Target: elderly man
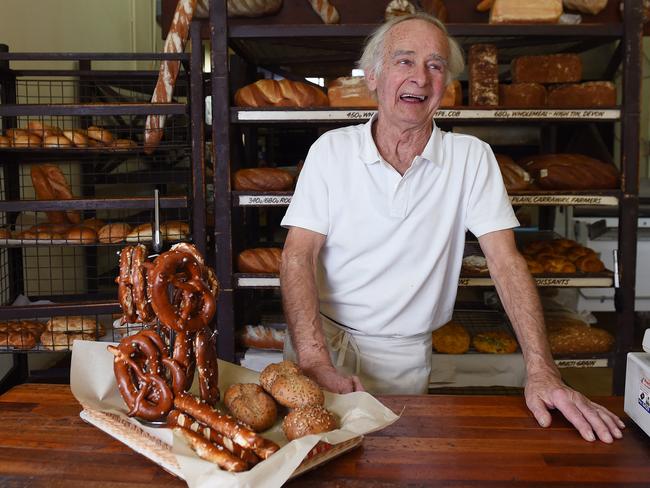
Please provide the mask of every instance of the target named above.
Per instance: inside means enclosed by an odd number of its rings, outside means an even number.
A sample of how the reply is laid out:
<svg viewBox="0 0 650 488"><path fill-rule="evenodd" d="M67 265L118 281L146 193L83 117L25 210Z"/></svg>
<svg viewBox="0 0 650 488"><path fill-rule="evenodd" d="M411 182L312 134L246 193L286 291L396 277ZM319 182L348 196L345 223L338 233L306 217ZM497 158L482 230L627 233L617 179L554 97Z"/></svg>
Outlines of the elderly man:
<svg viewBox="0 0 650 488"><path fill-rule="evenodd" d="M549 409L558 408L587 440L612 441L624 426L618 417L564 385L550 355L539 298L525 261L515 247L513 228L518 226L490 146L473 137L443 132L432 121L447 84L464 69L461 50L438 20L423 13L394 19L380 27L370 39L360 62L369 88L377 94L378 112L368 123L329 131L316 141L309 151L291 204L281 225L290 228L283 251L281 277L283 303L292 341L285 348L285 357L297 360L300 366L327 390L342 393L366 389L374 393L426 393L432 360L431 332L451 319L467 229L477 236L503 304L517 334L527 368L526 403L541 426L550 425Z"/></svg>

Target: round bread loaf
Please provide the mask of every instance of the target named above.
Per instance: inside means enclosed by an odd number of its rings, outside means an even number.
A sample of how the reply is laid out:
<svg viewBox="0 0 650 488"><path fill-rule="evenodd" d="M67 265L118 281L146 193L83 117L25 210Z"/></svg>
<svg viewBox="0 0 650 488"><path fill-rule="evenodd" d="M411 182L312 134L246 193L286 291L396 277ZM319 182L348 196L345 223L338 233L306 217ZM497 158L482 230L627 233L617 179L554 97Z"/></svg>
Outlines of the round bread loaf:
<svg viewBox="0 0 650 488"><path fill-rule="evenodd" d="M473 345L476 350L483 353L504 354L509 354L514 353L517 349L517 343L514 337L505 331L497 330L479 333L473 337Z"/></svg>
<svg viewBox="0 0 650 488"><path fill-rule="evenodd" d="M257 432L261 432L270 428L275 422L277 418L277 408L275 402L258 384L248 383L246 384L233 384L226 391L224 397L224 403L228 409L236 419L246 424L253 430Z"/></svg>
<svg viewBox="0 0 650 488"><path fill-rule="evenodd" d="M271 387L271 394L276 401L282 405L289 408L297 408L309 405L324 405L324 396L322 391L318 384L306 376L301 374L300 375L292 374L281 374L276 378Z"/></svg>
<svg viewBox="0 0 650 488"><path fill-rule="evenodd" d="M72 243L89 244L97 242L97 235L96 231L89 227L79 226L70 229L65 236L66 240Z"/></svg>
<svg viewBox="0 0 650 488"><path fill-rule="evenodd" d="M122 242L131 231L131 226L126 223L111 223L103 226L98 232L98 238L99 242L104 243L113 243Z"/></svg>
<svg viewBox="0 0 650 488"><path fill-rule="evenodd" d="M470 343L470 336L465 327L457 322L451 321L432 332L432 339L433 347L438 353L453 354L462 354L468 351Z"/></svg>
<svg viewBox="0 0 650 488"><path fill-rule="evenodd" d="M43 147L49 148L53 148L70 147L73 145L70 139L69 139L63 135L49 135L42 140Z"/></svg>
<svg viewBox="0 0 650 488"><path fill-rule="evenodd" d="M331 431L339 427L339 422L336 416L320 405L310 405L290 411L285 418L282 424L282 428L285 435L289 441L308 435Z"/></svg>
<svg viewBox="0 0 650 488"><path fill-rule="evenodd" d="M271 387L279 375L289 374L298 375L302 374L302 372L298 365L291 361L283 361L279 363L273 363L264 368L260 375L259 380L260 384L265 391L269 393L271 392Z"/></svg>

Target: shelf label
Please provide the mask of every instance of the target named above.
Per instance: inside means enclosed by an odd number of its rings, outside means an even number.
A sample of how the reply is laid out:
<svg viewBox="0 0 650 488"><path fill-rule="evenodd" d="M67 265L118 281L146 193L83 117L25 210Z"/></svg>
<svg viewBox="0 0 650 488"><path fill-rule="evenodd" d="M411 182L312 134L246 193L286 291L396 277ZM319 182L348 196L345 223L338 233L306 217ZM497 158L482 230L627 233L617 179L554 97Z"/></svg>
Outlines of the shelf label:
<svg viewBox="0 0 650 488"><path fill-rule="evenodd" d="M237 283L238 287L242 288L253 287L280 287L280 277L242 277L237 279Z"/></svg>
<svg viewBox="0 0 650 488"><path fill-rule="evenodd" d="M287 206L291 203L292 195L239 195L239 206Z"/></svg>
<svg viewBox="0 0 650 488"><path fill-rule="evenodd" d="M437 119L536 119L567 119L590 120L620 120L620 109L601 109L597 110L589 109L541 109L537 110L523 109L486 109L460 108L439 109L433 116ZM348 121L352 120L363 121L370 119L377 111L373 109L360 110L354 109L330 109L326 110L314 109L304 110L236 110L236 120L240 122L287 121Z"/></svg>
<svg viewBox="0 0 650 488"><path fill-rule="evenodd" d="M575 278L562 276L557 278L541 277L534 277L536 284L540 287L611 287L613 284L613 278L605 277L583 277ZM493 286L493 282L491 278L487 277L483 278L476 277L468 278L459 278L458 287L481 286Z"/></svg>
<svg viewBox="0 0 650 488"><path fill-rule="evenodd" d="M611 196L585 195L526 195L520 196L516 195L509 197L512 204L517 205L525 204L530 205L600 205L615 206L619 203L617 197Z"/></svg>
<svg viewBox="0 0 650 488"><path fill-rule="evenodd" d="M598 359L555 359L554 361L558 368L597 368L608 367L608 359L604 358Z"/></svg>

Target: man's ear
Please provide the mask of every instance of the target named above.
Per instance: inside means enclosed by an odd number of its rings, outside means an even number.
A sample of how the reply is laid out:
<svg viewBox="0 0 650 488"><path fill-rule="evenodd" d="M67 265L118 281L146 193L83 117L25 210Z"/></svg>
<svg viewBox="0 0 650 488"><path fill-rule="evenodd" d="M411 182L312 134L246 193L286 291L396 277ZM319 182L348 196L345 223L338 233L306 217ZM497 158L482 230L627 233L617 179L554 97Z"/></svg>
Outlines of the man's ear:
<svg viewBox="0 0 650 488"><path fill-rule="evenodd" d="M367 72L369 73L364 73L366 83L368 87L368 88L371 92L375 92L377 87L377 81L374 69Z"/></svg>

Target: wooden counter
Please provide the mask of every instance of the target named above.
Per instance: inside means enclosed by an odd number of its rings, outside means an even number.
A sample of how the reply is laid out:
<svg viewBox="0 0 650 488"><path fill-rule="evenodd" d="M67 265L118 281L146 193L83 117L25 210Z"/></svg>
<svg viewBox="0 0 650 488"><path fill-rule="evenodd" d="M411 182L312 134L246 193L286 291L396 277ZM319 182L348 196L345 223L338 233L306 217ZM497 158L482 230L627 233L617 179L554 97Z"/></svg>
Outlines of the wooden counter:
<svg viewBox="0 0 650 488"><path fill-rule="evenodd" d="M517 397L428 396L381 397L384 403L397 412L405 406L403 417L389 428L366 437L362 446L289 483L290 487L388 487L410 485L469 487L569 487L582 486L597 487L650 486L650 439L628 419L624 438L611 445L584 442L567 422L555 414L552 428L540 429L526 409L523 398ZM17 387L0 397L1 432L0 439L0 486L8 488L26 487L71 488L184 486L183 482L79 418L80 407L66 385L30 385ZM600 402L622 416L622 398L600 398Z"/></svg>

